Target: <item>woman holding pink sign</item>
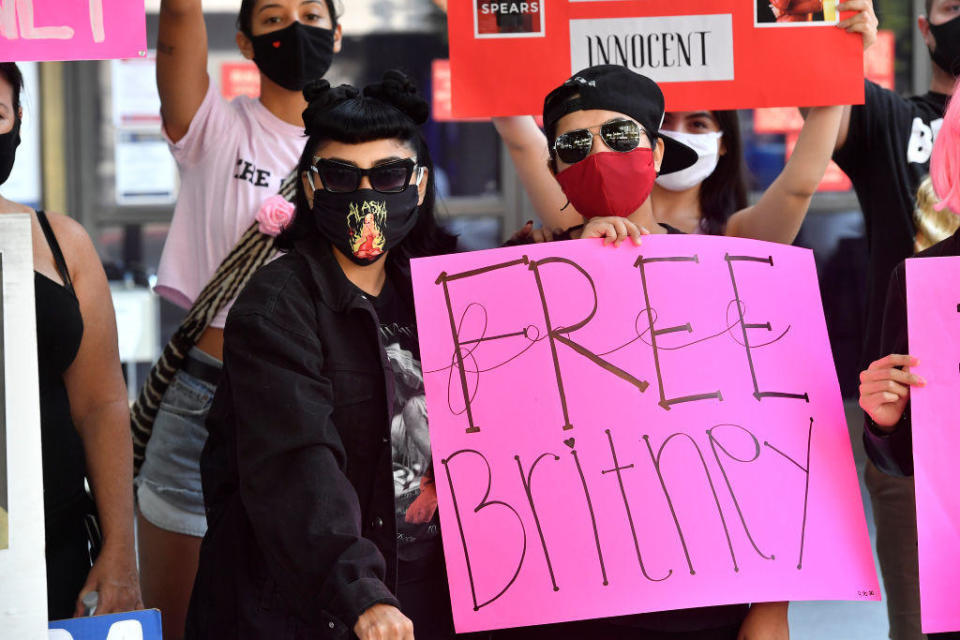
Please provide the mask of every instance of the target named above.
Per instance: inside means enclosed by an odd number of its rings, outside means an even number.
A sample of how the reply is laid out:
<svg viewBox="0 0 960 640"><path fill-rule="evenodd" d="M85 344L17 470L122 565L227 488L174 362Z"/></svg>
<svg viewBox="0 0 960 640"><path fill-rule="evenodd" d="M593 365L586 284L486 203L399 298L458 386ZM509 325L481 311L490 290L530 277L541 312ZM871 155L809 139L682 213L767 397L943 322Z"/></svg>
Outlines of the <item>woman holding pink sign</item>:
<svg viewBox="0 0 960 640"><path fill-rule="evenodd" d="M687 172L698 163L698 153L677 139L660 134L659 125L664 119L664 98L655 82L618 65L601 65L580 71L546 97L544 105L544 128L551 153L548 165L565 198L589 221L585 225L569 229L560 237L569 239L601 237L618 245L628 237L639 244L641 234L680 234L684 232L655 218L651 194L658 176L670 178ZM759 603L699 608L502 631L504 639L568 639L581 638L649 640L788 640L787 603ZM816 125L835 137L839 126L842 107L824 108ZM824 172L826 158L806 170Z"/></svg>
<svg viewBox="0 0 960 640"><path fill-rule="evenodd" d="M324 76L340 47L341 33L335 0L241 0L235 40L242 55L256 64L260 73L260 95L258 99L242 96L228 102L208 76L207 37L201 0L163 0L160 5L157 50L157 78L164 132L180 170L180 193L159 265L156 292L181 307L190 308L199 300L215 298L218 310L193 344L185 346L185 364L165 376L172 381L162 394L150 432L135 434L138 454L144 456L137 482L140 563L145 604L163 610L164 637L175 639L181 637L201 540L206 528L198 460L206 437L204 420L220 375L224 326L237 276L218 279L212 297L205 287L220 271L225 258L248 247L237 244L257 218L263 231L275 235L282 225L287 203L277 194L296 165L304 144L302 112L307 105L301 91L308 82Z"/></svg>
<svg viewBox="0 0 960 640"><path fill-rule="evenodd" d="M860 405L866 414L864 442L868 456L881 471L894 476L914 476L914 465L911 414L909 409L911 389L925 386L928 381L910 370L920 362L909 354L907 323L906 263L901 261L891 274L883 317L880 352L872 355L876 358L860 375ZM933 189L940 200L935 210L960 216L960 101L953 98L949 103L939 135L934 145L930 168ZM916 254L916 258L960 256L960 228L944 240ZM931 640L960 640L960 629L950 633L928 634ZM916 512L902 514L904 518L916 520Z"/></svg>
<svg viewBox="0 0 960 640"><path fill-rule="evenodd" d="M864 442L870 459L884 472L896 476L913 475L912 441L908 407L911 387L923 386L926 381L908 370L918 362L908 354L906 312L905 263L901 262L895 269L890 280L884 313L880 354L860 376L860 405L867 414ZM960 101L951 100L931 157L931 179L934 195L940 200L932 207L937 211L960 216L960 183L957 176L957 168L960 164ZM950 256L960 255L960 228L949 237L917 253L915 257Z"/></svg>

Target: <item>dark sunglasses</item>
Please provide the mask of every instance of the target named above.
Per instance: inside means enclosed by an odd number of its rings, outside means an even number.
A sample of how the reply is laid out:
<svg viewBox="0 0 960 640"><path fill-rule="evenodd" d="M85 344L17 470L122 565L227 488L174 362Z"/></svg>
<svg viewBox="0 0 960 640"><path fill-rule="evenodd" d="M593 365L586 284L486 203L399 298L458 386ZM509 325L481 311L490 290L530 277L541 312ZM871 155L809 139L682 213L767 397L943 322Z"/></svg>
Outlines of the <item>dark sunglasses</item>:
<svg viewBox="0 0 960 640"><path fill-rule="evenodd" d="M628 152L638 148L642 134L646 132L634 121L623 119L617 119L605 123L599 127L599 133L586 129L579 129L567 132L557 137L553 148L560 160L567 164L574 164L585 159L590 153L593 143L594 136L599 135L607 146L612 150L618 152Z"/></svg>
<svg viewBox="0 0 960 640"><path fill-rule="evenodd" d="M354 165L327 159L321 159L310 167L311 172L316 173L319 177L324 189L329 192L346 193L353 192L358 189L363 177L367 176L373 189L378 192L385 193L396 193L404 191L409 185L417 164L411 159L404 159L388 162L369 169L362 169Z"/></svg>

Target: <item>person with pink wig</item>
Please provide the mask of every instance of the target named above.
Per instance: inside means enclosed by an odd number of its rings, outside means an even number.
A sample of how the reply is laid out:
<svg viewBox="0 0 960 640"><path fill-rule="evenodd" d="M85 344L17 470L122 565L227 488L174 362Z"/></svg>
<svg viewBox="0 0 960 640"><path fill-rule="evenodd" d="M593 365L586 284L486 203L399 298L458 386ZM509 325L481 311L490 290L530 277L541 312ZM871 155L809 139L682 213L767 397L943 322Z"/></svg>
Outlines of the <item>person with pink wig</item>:
<svg viewBox="0 0 960 640"><path fill-rule="evenodd" d="M911 426L908 408L911 387L923 387L926 381L909 370L918 363L916 358L909 355L907 325L905 262L901 261L895 268L890 279L882 323L880 351L872 356L877 357L860 375L860 405L867 415L864 443L869 457L880 470L893 476L912 476L914 471ZM930 170L933 188L939 201L933 208L960 216L960 99L952 99L949 103L942 127L933 149ZM917 254L917 258L960 256L960 228L944 240ZM960 640L960 630L950 633L928 635L930 640Z"/></svg>
<svg viewBox="0 0 960 640"><path fill-rule="evenodd" d="M941 131L941 137L935 145L931 162L931 177L935 191L941 199L938 210L948 209L956 215L960 215L960 100L951 100L944 121Z"/></svg>

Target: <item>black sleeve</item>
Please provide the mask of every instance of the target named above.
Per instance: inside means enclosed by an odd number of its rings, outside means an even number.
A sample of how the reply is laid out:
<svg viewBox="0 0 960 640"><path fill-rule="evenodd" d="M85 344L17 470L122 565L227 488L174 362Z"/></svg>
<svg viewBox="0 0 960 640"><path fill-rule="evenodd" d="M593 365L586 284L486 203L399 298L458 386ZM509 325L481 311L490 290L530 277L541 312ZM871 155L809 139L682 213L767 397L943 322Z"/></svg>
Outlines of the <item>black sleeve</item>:
<svg viewBox="0 0 960 640"><path fill-rule="evenodd" d="M583 229L586 224L579 224L571 227L559 233L554 237L554 241L572 240L571 234L575 231ZM529 236L522 238L510 238L499 247L521 246L530 244L534 244L533 239Z"/></svg>
<svg viewBox="0 0 960 640"><path fill-rule="evenodd" d="M517 238L511 237L511 238L502 243L499 248L527 245L534 243L528 238Z"/></svg>
<svg viewBox="0 0 960 640"><path fill-rule="evenodd" d="M878 429L873 423L869 416L865 414L864 444L868 456L880 470L891 475L902 476L913 475L912 436L910 417L910 407L909 402L905 408L903 416L892 432L886 433ZM905 280L905 266L902 261L891 275L884 312L881 337L881 352L872 356L872 361L890 354L908 354L907 316Z"/></svg>
<svg viewBox="0 0 960 640"><path fill-rule="evenodd" d="M909 124L913 110L908 101L894 92L867 80L865 84L865 104L852 106L847 136L843 146L834 153L833 158L845 173L854 181L879 163L890 163L896 156L896 152L888 146L900 134L891 135L890 128L899 126L905 122Z"/></svg>
<svg viewBox="0 0 960 640"><path fill-rule="evenodd" d="M572 234L576 231L582 231L585 227L587 223L583 223L568 228L555 236L555 241L562 241L569 240L573 239Z"/></svg>
<svg viewBox="0 0 960 640"><path fill-rule="evenodd" d="M260 310L238 309L229 318L225 332L224 362L234 408L237 468L241 500L257 541L283 594L306 620L318 619L324 609L352 628L361 613L376 603L400 604L384 583L385 561L375 544L361 535L361 509L354 488L345 475L345 450L332 419L333 383L323 375L323 349L317 334L311 296L302 287L282 288L274 302Z"/></svg>

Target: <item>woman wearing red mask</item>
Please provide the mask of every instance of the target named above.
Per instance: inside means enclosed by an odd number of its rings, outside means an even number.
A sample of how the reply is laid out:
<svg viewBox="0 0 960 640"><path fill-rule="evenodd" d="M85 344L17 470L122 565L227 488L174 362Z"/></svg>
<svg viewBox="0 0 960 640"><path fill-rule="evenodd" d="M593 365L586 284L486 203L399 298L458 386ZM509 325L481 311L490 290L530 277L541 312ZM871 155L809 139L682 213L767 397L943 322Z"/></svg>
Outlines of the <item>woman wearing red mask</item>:
<svg viewBox="0 0 960 640"><path fill-rule="evenodd" d="M658 173L649 196L653 219L684 232L741 237L791 244L800 230L812 199L827 167L839 124L840 108L826 107L811 109L794 151L783 171L755 204L747 206L738 118L733 111L668 112L659 131L662 140L681 142L696 149L696 162L682 171ZM520 177L545 227L533 231L531 222L520 234L532 234L535 239L549 239L589 218L565 192L551 174L567 166L562 160L549 160L550 171L544 170L541 158L554 143L554 138L542 133L531 118L499 118L494 121L511 150Z"/></svg>
<svg viewBox="0 0 960 640"><path fill-rule="evenodd" d="M650 195L658 175L671 175L695 165L698 154L679 141L660 135L659 126L664 114L664 97L655 82L620 66L607 65L584 69L547 96L544 106L544 127L551 151L550 167L566 198L588 221L586 225L567 229L566 238L603 237L618 244L628 236L637 244L642 233L684 233L673 227L656 221ZM520 638L585 638L649 640L727 640L762 638L766 640L788 640L787 603L761 603L692 609L523 629ZM842 107L825 108L823 115L836 136ZM826 158L816 167L822 176L828 162ZM504 637L511 638L520 631L504 631Z"/></svg>
<svg viewBox="0 0 960 640"><path fill-rule="evenodd" d="M662 233L683 231L657 221L650 196L657 178L686 169L697 161L697 153L675 139L660 135L658 126L663 116L663 96L655 82L618 66L599 66L582 71L548 96L544 108L545 131L551 154L549 165L569 204L590 221L587 225L568 229L562 236L571 238L605 236L618 243L630 235L637 241L641 232ZM750 220L760 233L779 234L788 225L791 240L796 233L815 190L829 162L829 152L822 152L814 145L799 146L790 164L757 205L734 214L724 230L726 235L741 235L737 217ZM807 137L833 141L840 124L842 106L814 109L808 117ZM758 220L757 215L777 205L786 210L801 209L801 213L795 221L787 214L781 220L765 214ZM602 89L612 81L625 82L632 90L616 92ZM803 180L813 186L808 190L796 191L787 185Z"/></svg>

